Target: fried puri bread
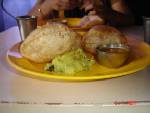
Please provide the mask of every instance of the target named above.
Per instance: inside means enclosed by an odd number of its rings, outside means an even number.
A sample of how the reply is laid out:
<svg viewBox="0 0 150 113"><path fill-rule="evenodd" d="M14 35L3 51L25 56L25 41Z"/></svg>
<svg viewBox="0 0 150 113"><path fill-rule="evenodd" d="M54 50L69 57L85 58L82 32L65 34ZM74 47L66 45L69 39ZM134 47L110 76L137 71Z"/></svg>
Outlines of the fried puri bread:
<svg viewBox="0 0 150 113"><path fill-rule="evenodd" d="M73 49L78 48L80 47L81 43L80 43L81 38L80 35L71 30L66 26L62 24L58 23L49 23L49 24L42 26L38 28L31 33L29 35L23 42L20 47L20 51L23 57L27 58L28 59L37 63L41 63L50 61L57 56Z"/></svg>
<svg viewBox="0 0 150 113"><path fill-rule="evenodd" d="M88 33L84 36L83 41L83 46L85 50L93 54L97 53L96 52L96 47L100 45L111 44L125 44L127 43L127 39L126 39L125 35L118 30L116 28L104 25L97 25L99 26L95 26L90 29Z"/></svg>

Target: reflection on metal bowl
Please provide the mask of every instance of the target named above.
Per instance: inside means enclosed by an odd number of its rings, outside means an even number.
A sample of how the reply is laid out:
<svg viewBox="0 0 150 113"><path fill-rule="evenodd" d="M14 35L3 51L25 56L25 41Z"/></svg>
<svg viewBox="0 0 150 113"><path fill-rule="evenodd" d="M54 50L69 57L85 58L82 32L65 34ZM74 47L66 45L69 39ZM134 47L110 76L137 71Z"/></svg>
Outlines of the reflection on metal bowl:
<svg viewBox="0 0 150 113"><path fill-rule="evenodd" d="M107 67L112 68L116 68L122 66L127 60L130 53L130 49L127 45L121 44L108 44L110 45L106 45L98 46L96 49L96 56L98 63Z"/></svg>

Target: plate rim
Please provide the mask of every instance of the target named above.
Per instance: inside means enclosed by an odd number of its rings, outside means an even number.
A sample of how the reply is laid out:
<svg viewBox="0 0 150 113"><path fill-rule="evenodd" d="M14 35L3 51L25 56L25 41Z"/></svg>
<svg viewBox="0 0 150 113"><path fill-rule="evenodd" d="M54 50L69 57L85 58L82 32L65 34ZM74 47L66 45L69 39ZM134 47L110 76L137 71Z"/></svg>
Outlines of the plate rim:
<svg viewBox="0 0 150 113"><path fill-rule="evenodd" d="M33 75L34 75L34 79L36 76L36 78L38 77L46 79L56 79L66 81L66 80L69 81L90 81L99 80L113 78L127 75L131 74L130 75L135 72L139 71L143 69L149 65L149 63L148 63L145 65L140 66L139 68L133 69L123 72L122 71L120 72L115 73L111 74L96 75L92 76L79 76L81 77L77 76L62 76L59 74L54 74L46 73L38 72L27 69L24 68L17 65L18 64L13 63L9 57L10 56L9 53L13 47L17 45L19 43L21 42L19 42L15 44L7 51L6 56L7 61L10 65L12 67L18 71L22 72L26 74L31 74L29 75L25 75L29 77ZM145 60L149 61L148 59Z"/></svg>

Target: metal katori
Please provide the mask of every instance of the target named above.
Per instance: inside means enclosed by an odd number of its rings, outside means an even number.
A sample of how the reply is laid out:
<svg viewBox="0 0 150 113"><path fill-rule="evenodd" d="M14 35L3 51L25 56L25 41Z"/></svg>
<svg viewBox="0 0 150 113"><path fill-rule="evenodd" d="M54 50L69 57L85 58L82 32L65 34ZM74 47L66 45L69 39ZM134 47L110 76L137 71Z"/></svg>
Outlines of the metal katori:
<svg viewBox="0 0 150 113"><path fill-rule="evenodd" d="M145 42L150 44L150 17L143 17L144 31L144 40Z"/></svg>
<svg viewBox="0 0 150 113"><path fill-rule="evenodd" d="M127 60L130 54L130 49L127 45L121 44L109 44L105 45L101 45L96 48L96 56L97 60L99 63L100 64L107 67L112 68L117 68L123 65Z"/></svg>
<svg viewBox="0 0 150 113"><path fill-rule="evenodd" d="M35 16L20 16L16 17L16 18L18 25L20 33L21 39L22 41L25 40L25 39L33 30L37 28L37 17Z"/></svg>

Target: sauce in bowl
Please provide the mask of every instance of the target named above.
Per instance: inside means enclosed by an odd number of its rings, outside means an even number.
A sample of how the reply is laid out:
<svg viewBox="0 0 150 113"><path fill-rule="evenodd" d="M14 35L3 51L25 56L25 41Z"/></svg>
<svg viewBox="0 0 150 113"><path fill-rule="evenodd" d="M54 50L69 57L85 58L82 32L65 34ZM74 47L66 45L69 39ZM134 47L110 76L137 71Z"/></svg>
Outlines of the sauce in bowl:
<svg viewBox="0 0 150 113"><path fill-rule="evenodd" d="M130 51L129 47L121 45L119 45L114 47L110 46L102 47L103 46L98 46L96 49L96 57L99 64L110 68L116 68L121 66L125 63L128 58Z"/></svg>

